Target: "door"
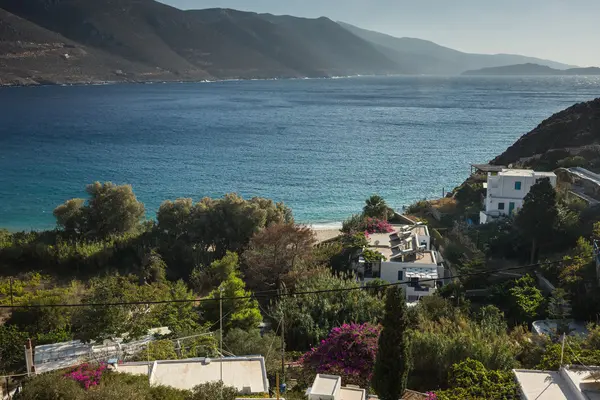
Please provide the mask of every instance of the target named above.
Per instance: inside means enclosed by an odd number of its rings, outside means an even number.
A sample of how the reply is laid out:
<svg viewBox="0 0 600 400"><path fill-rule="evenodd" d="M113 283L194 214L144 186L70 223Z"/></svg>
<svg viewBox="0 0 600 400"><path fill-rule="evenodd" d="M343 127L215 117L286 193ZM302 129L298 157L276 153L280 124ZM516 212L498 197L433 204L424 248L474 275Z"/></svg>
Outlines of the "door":
<svg viewBox="0 0 600 400"><path fill-rule="evenodd" d="M509 215L513 215L515 207L515 203L514 202L510 202L509 205Z"/></svg>

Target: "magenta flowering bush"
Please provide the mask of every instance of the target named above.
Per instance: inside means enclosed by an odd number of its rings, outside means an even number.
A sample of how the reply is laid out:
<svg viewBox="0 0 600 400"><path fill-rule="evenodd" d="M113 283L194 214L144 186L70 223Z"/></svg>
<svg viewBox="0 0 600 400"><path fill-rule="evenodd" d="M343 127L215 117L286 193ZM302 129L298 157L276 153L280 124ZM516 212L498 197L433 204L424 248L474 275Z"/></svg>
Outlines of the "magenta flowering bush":
<svg viewBox="0 0 600 400"><path fill-rule="evenodd" d="M102 375L103 371L107 369L107 365L103 363L96 366L93 366L87 363L85 363L75 367L64 375L66 377L74 380L82 385L86 390L93 386L97 386L100 382Z"/></svg>
<svg viewBox="0 0 600 400"><path fill-rule="evenodd" d="M433 392L426 392L427 398L427 400L438 400L438 399L437 395Z"/></svg>
<svg viewBox="0 0 600 400"><path fill-rule="evenodd" d="M367 217L363 222L365 232L370 234L375 233L390 233L394 231L394 230L390 223L384 220L379 219L375 218Z"/></svg>
<svg viewBox="0 0 600 400"><path fill-rule="evenodd" d="M322 340L318 347L313 348L302 356L299 361L303 366L303 370L313 377L317 373L340 375L344 384L354 384L367 389L370 383L376 356L379 335L382 328L369 324L345 324L340 327L334 328L326 339Z"/></svg>

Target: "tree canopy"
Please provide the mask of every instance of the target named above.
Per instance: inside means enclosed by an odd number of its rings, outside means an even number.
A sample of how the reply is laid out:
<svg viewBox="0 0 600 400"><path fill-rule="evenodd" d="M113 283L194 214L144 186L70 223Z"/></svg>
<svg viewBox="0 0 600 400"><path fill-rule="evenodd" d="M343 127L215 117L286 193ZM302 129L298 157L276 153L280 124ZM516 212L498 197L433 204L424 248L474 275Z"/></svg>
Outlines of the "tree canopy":
<svg viewBox="0 0 600 400"><path fill-rule="evenodd" d="M374 194L365 200L365 205L363 208L363 216L368 217L377 218L385 220L393 216L393 210L390 209L385 201L381 196Z"/></svg>
<svg viewBox="0 0 600 400"><path fill-rule="evenodd" d="M325 338L332 329L345 323L373 323L378 321L383 311L382 303L380 299L363 290L346 290L359 288L359 285L352 276L341 280L326 269L323 269L299 282L296 287L297 292L319 291L328 289L345 291L341 296L339 292L316 293L299 296L287 296L280 299L278 303L272 305L271 313L277 320L281 320L281 316L285 316L285 333L287 349L305 349L315 345L321 340Z"/></svg>
<svg viewBox="0 0 600 400"><path fill-rule="evenodd" d="M556 193L550 182L549 178L542 178L532 186L528 194L525 196L523 206L516 216L516 224L532 244L530 261L534 264L536 257L536 251L538 244L541 244L551 236L557 221L558 215L556 199Z"/></svg>
<svg viewBox="0 0 600 400"><path fill-rule="evenodd" d="M306 268L310 267L313 260L313 247L316 242L314 233L309 227L298 226L288 223L276 223L268 226L254 235L251 239L248 248L243 254L243 258L245 266L244 271L246 278L253 289L259 291L281 289L281 284L284 279L295 267L302 265Z"/></svg>
<svg viewBox="0 0 600 400"><path fill-rule="evenodd" d="M85 187L89 197L86 205L84 199L72 199L57 207L54 211L58 226L63 228L66 232L101 238L111 235L117 235L129 232L137 228L144 217L145 212L144 205L138 201L130 185L116 185L110 182L103 183L96 182Z"/></svg>
<svg viewBox="0 0 600 400"><path fill-rule="evenodd" d="M257 300L251 297L253 293L246 290L246 283L242 280L238 267L230 273L220 285L211 292L206 300L202 302L200 308L204 319L215 324L220 320L220 299L223 298L224 329L228 330L233 328L250 329L257 328L262 319Z"/></svg>
<svg viewBox="0 0 600 400"><path fill-rule="evenodd" d="M402 287L390 286L386 292L385 312L382 323L383 328L379 340L372 385L379 397L383 400L397 400L402 396L406 388L410 364L410 354L408 340L409 323L404 291Z"/></svg>

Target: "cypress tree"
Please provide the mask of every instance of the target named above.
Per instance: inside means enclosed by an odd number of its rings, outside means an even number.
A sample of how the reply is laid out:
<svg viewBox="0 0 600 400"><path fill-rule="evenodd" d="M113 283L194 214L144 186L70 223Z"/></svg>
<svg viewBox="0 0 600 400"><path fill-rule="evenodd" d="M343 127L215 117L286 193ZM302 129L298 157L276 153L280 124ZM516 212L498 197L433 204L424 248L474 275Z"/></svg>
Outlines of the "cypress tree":
<svg viewBox="0 0 600 400"><path fill-rule="evenodd" d="M379 397L383 400L396 400L400 399L406 388L410 362L409 345L407 336L408 318L404 290L400 287L391 286L387 289L386 296L385 313L382 324L383 328L379 338L372 385Z"/></svg>

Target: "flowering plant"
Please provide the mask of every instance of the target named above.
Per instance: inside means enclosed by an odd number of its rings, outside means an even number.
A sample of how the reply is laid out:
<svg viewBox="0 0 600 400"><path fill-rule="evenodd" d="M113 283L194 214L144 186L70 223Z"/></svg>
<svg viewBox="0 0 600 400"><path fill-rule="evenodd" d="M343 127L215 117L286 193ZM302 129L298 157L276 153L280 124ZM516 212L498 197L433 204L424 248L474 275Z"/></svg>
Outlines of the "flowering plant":
<svg viewBox="0 0 600 400"><path fill-rule="evenodd" d="M68 372L63 376L74 380L82 385L86 390L93 386L97 386L100 382L101 377L104 370L106 370L107 366L104 362L96 366L93 366L87 363L85 363L75 367Z"/></svg>
<svg viewBox="0 0 600 400"><path fill-rule="evenodd" d="M433 392L426 392L427 398L427 400L438 400L438 399L437 395Z"/></svg>
<svg viewBox="0 0 600 400"><path fill-rule="evenodd" d="M318 373L340 375L345 383L369 387L375 361L379 335L382 328L369 324L357 324L353 323L334 328L326 339L322 340L318 347L314 347L300 358L299 362L303 365L303 369Z"/></svg>
<svg viewBox="0 0 600 400"><path fill-rule="evenodd" d="M377 233L390 233L394 231L394 230L390 223L386 221L375 218L367 217L363 222L364 229L368 234Z"/></svg>

